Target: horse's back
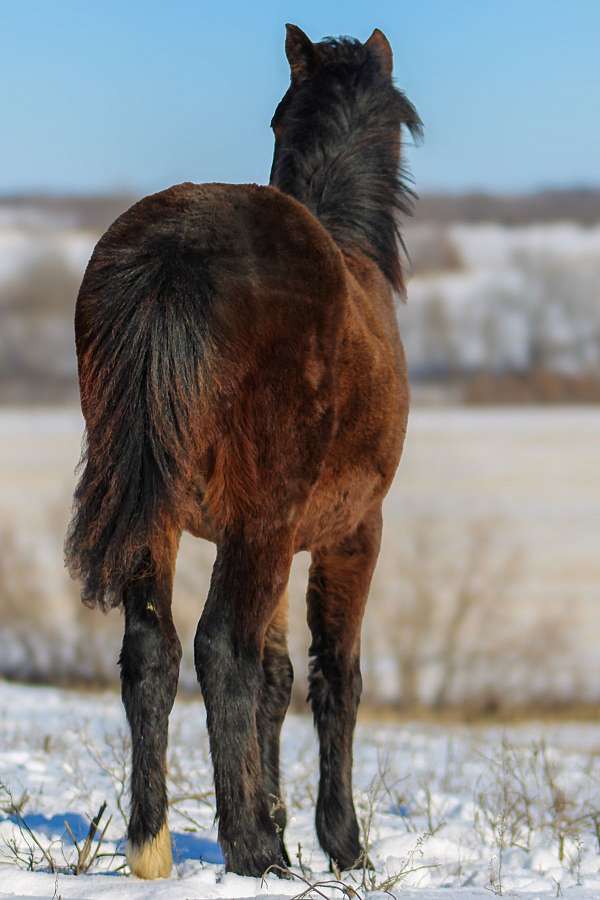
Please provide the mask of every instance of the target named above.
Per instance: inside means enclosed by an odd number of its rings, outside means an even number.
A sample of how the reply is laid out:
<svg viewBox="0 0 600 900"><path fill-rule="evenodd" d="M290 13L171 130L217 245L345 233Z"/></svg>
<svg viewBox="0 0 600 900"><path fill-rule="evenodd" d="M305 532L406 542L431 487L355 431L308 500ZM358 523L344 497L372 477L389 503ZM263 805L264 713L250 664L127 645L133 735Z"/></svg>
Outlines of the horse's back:
<svg viewBox="0 0 600 900"><path fill-rule="evenodd" d="M98 248L108 249L125 260L133 253L157 259L169 254L190 255L213 281L215 292L241 283L245 290L285 292L291 299L294 289L317 301L319 293L340 290L344 277L340 252L330 235L302 204L275 188L268 186L209 183L205 184L183 183L146 197L135 204L114 222L99 243Z"/></svg>
<svg viewBox="0 0 600 900"><path fill-rule="evenodd" d="M97 245L90 267L105 281L110 273L112 284L135 282L136 286L123 301L138 305L142 297L160 291L165 303L184 293L187 313L202 320L202 329L210 336L204 352L217 351L223 376L234 379L247 372L252 358L268 356L282 347L289 356L312 356L317 346L331 360L342 315L343 299L349 287L342 255L330 235L302 204L270 186L183 183L142 199L116 220Z"/></svg>

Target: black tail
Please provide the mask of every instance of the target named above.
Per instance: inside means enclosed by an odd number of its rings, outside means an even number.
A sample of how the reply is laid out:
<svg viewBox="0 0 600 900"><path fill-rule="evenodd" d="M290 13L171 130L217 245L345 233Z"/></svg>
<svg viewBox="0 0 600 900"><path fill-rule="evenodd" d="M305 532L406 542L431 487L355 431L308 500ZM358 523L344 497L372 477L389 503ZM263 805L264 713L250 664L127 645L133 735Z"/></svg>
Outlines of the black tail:
<svg viewBox="0 0 600 900"><path fill-rule="evenodd" d="M74 511L65 546L67 565L72 575L81 579L83 602L105 608L120 604L124 585L171 560L189 499L192 472L197 453L203 403L207 317L211 293L199 253L184 237L185 214L177 197L165 192L141 201L114 223L98 244L87 269L78 297L75 323L82 407L86 421L86 444L80 465L83 470L74 497Z"/></svg>

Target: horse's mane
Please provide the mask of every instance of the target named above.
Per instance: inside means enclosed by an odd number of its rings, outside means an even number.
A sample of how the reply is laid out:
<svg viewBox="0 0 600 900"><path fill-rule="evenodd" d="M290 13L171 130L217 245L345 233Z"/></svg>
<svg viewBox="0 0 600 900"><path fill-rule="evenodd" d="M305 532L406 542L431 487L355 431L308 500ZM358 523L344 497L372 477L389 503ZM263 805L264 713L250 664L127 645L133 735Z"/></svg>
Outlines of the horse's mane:
<svg viewBox="0 0 600 900"><path fill-rule="evenodd" d="M327 39L315 45L319 62L315 73L298 85L292 85L277 108L273 120L275 130L281 123L284 138L276 148L270 182L303 202L324 225L341 246L359 248L374 260L395 288L402 288L400 248L399 214L410 214L415 197L406 168L398 154L401 125L406 126L415 140L422 135L422 123L413 105L382 71L377 59L362 42L349 38Z"/></svg>

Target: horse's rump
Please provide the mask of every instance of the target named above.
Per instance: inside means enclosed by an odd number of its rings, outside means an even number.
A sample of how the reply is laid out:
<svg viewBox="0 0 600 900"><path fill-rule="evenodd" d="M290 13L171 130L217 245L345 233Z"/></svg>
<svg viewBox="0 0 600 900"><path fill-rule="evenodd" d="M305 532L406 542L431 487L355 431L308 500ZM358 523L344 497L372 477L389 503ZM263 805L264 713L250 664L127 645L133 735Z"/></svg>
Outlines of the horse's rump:
<svg viewBox="0 0 600 900"><path fill-rule="evenodd" d="M75 322L82 407L86 422L86 446L66 548L68 566L83 581L83 598L89 605L118 606L125 583L171 562L180 531L203 520L216 534L258 516L272 526L277 510L268 508L285 481L288 509L302 502L316 477L333 425L331 366L342 307L339 298L346 288L339 251L315 219L299 204L274 189L243 186L184 184L144 199L117 220L98 243L84 276L78 299Z"/></svg>

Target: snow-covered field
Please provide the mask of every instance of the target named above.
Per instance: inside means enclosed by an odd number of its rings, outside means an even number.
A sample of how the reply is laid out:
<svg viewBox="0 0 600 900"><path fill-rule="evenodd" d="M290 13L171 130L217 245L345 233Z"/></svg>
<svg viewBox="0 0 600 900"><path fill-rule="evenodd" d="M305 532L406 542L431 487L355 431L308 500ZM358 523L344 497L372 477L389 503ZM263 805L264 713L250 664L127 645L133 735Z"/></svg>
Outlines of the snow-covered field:
<svg viewBox="0 0 600 900"><path fill-rule="evenodd" d="M599 316L600 226L585 228L566 221L549 224L509 228L493 223L476 225L454 224L442 236L453 249L457 262L454 271L442 268L419 274L408 282L409 304L399 315L409 359L414 372L442 365L479 369L526 368L536 362L531 357L532 345L543 346L543 364L572 372L585 371L586 365L597 368L599 356L597 335ZM428 226L418 226L413 235L417 259L419 240L426 237L434 248L436 243ZM407 245L411 248L410 232Z"/></svg>
<svg viewBox="0 0 600 900"><path fill-rule="evenodd" d="M17 224L4 223L0 217L0 284L24 271L42 257L51 255L61 259L75 270L82 273L99 235L73 228L62 228L50 222L41 222L41 227L34 230L21 227Z"/></svg>
<svg viewBox="0 0 600 900"><path fill-rule="evenodd" d="M579 899L600 897L600 726L575 724L468 727L415 724L380 724L369 720L358 727L355 757L355 801L374 870L342 875L348 898L386 890L408 897L486 897L491 893L522 897L565 896ZM171 879L149 883L130 878L122 855L127 801L124 791L128 753L126 727L118 694L80 694L0 683L0 783L0 895L44 898L195 898L300 895L309 885L334 879L317 844L313 824L316 777L316 743L309 719L289 716L284 732L283 753L289 820L287 843L294 865L291 881L270 876L263 881L225 873L214 826L214 800L203 708L200 702L177 702L172 717L170 752L170 820L176 864ZM99 831L111 818L91 871L72 875L77 856L74 841L82 848L90 821L105 801L107 806ZM321 889L321 896L342 896L340 883Z"/></svg>

